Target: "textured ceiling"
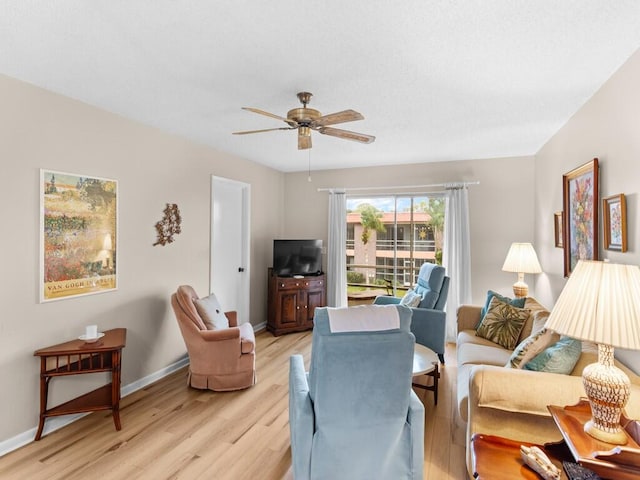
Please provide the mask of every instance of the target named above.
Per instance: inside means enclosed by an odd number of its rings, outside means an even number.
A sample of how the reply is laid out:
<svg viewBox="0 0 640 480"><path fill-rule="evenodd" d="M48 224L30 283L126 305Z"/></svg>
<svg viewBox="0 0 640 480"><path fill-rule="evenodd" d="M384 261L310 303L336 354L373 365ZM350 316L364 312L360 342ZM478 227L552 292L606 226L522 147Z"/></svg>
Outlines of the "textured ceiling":
<svg viewBox="0 0 640 480"><path fill-rule="evenodd" d="M279 131L242 136L230 135L234 131L286 126L277 120L241 110L242 106L256 107L285 117L288 110L299 106L295 93L305 90L314 93L310 106L325 114L351 108L361 112L366 119L338 126L378 137L374 144L366 145L313 133L312 169L318 169L525 155L534 154L640 45L640 0L405 0L401 1L359 0L224 0L112 0L108 1L64 0L49 2L33 0L0 0L0 73L5 74L193 140L284 171L307 170L308 151L298 151L295 131Z"/></svg>

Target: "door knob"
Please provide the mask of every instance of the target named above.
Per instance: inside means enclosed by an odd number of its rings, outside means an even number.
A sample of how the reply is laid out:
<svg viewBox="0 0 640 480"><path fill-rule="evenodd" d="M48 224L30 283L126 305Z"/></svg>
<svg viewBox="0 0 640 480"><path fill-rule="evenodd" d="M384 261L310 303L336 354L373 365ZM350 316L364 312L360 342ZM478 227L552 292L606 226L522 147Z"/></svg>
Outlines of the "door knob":
<svg viewBox="0 0 640 480"><path fill-rule="evenodd" d="M238 270L238 272L242 273L243 272L246 270L242 267L239 267Z"/></svg>

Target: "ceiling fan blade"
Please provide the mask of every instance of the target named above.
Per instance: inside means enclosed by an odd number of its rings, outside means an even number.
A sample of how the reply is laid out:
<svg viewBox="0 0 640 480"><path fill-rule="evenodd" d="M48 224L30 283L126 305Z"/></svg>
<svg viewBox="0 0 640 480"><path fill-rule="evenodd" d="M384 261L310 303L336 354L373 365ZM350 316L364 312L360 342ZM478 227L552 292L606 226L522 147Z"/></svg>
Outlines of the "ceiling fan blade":
<svg viewBox="0 0 640 480"><path fill-rule="evenodd" d="M355 141L368 144L374 142L375 136L354 132L346 130L333 128L329 127L323 127L316 129L322 134L328 135L344 139Z"/></svg>
<svg viewBox="0 0 640 480"><path fill-rule="evenodd" d="M291 130L295 128L296 127L282 127L278 128L274 128L257 130L246 131L232 132L232 134L237 135L241 135L257 133L273 131L282 130Z"/></svg>
<svg viewBox="0 0 640 480"><path fill-rule="evenodd" d="M311 135L298 135L298 149L300 150L313 148L312 147Z"/></svg>
<svg viewBox="0 0 640 480"><path fill-rule="evenodd" d="M318 127L360 120L364 119L363 115L353 110L349 109L350 110L346 110L322 116L316 119L311 122L311 126Z"/></svg>
<svg viewBox="0 0 640 480"><path fill-rule="evenodd" d="M242 107L242 109L255 113L273 118L279 120L283 121L287 123L292 126L296 126L298 125L294 122L284 117L261 110L256 108L248 107Z"/></svg>

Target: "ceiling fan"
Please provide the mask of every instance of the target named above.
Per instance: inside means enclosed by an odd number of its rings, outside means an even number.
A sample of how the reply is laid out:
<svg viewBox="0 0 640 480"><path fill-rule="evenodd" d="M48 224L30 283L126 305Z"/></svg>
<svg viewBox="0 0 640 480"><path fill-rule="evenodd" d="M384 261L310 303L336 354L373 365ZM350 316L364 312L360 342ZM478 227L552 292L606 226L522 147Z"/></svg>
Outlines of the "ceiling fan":
<svg viewBox="0 0 640 480"><path fill-rule="evenodd" d="M232 132L236 135L241 135L281 130L298 130L298 149L308 149L312 148L311 130L319 131L319 133L336 137L368 144L375 140L374 136L331 127L331 125L365 119L362 114L350 109L330 114L324 116L317 110L307 107L312 94L308 92L300 92L296 95L304 107L290 110L285 118L256 108L242 107L243 109L283 121L289 126L283 127L248 131Z"/></svg>

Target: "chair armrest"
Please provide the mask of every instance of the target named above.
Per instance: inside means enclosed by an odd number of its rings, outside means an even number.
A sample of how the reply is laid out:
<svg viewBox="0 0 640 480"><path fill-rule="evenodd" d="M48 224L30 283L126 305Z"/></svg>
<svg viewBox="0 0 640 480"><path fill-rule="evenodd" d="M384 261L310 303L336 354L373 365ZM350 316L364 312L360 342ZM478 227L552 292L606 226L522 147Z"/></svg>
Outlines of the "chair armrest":
<svg viewBox="0 0 640 480"><path fill-rule="evenodd" d="M407 423L411 426L412 470L412 478L423 478L424 460L424 432L425 412L423 404L412 389L411 394L407 419Z"/></svg>
<svg viewBox="0 0 640 480"><path fill-rule="evenodd" d="M481 319L480 312L481 314L481 306L471 305L461 305L457 310L457 332L465 330L475 330L477 326Z"/></svg>
<svg viewBox="0 0 640 480"><path fill-rule="evenodd" d="M289 382L289 419L293 475L296 480L306 480L310 478L311 470L311 454L314 429L314 413L309 392L309 388L302 355L292 355L290 359Z"/></svg>
<svg viewBox="0 0 640 480"><path fill-rule="evenodd" d="M249 322L245 322L238 327L240 331L241 349L241 353L252 353L255 349L255 336L254 332L253 327Z"/></svg>
<svg viewBox="0 0 640 480"><path fill-rule="evenodd" d="M236 339L239 343L240 335L240 331L239 327L233 327L228 329L208 330L201 330L200 333L202 339L208 342L214 342L230 340Z"/></svg>
<svg viewBox="0 0 640 480"><path fill-rule="evenodd" d="M376 297L375 298L373 302L374 305L387 305L400 304L401 299L393 296L380 295Z"/></svg>
<svg viewBox="0 0 640 480"><path fill-rule="evenodd" d="M429 348L440 356L444 356L445 350L446 313L439 310L419 308L411 308L412 312L412 319L410 329L416 338L416 342Z"/></svg>

